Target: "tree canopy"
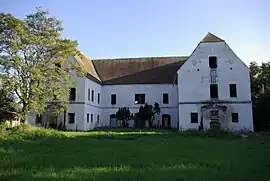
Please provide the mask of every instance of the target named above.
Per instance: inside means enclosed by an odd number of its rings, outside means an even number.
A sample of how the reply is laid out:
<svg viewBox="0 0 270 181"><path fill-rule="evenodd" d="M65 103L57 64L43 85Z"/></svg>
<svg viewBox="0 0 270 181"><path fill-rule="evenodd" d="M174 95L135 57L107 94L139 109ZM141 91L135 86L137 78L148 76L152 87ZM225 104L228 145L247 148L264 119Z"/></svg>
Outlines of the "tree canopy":
<svg viewBox="0 0 270 181"><path fill-rule="evenodd" d="M160 114L160 108L158 103L156 102L155 101L154 106L150 105L146 103L145 104L144 106L140 106L139 112L135 114L137 118L136 119L144 122L148 120L149 128L153 128L153 122L155 118L155 114Z"/></svg>
<svg viewBox="0 0 270 181"><path fill-rule="evenodd" d="M75 63L70 63L67 57L75 55L77 43L71 40L62 38L61 33L63 29L60 21L56 17L51 17L48 11L39 7L35 13L28 15L23 20L16 18L10 14L0 13L0 63L3 67L3 71L0 77L2 84L2 88L9 92L14 92L18 100L18 104L22 105L20 111L23 118L26 119L30 110L35 114L43 113L48 101L56 100L67 106L69 91L70 87L75 84L75 75L82 76L83 72L80 66Z"/></svg>
<svg viewBox="0 0 270 181"><path fill-rule="evenodd" d="M250 66L251 84L252 96L253 108L253 112L254 126L256 130L266 129L270 129L270 112L269 114L270 106L270 60L269 62L260 64L259 66L256 62L251 62Z"/></svg>
<svg viewBox="0 0 270 181"><path fill-rule="evenodd" d="M124 107L123 108L119 108L117 112L116 113L116 119L120 121L121 121L122 126L124 127L128 127L129 123L128 125L128 121L132 119L133 116L128 108Z"/></svg>

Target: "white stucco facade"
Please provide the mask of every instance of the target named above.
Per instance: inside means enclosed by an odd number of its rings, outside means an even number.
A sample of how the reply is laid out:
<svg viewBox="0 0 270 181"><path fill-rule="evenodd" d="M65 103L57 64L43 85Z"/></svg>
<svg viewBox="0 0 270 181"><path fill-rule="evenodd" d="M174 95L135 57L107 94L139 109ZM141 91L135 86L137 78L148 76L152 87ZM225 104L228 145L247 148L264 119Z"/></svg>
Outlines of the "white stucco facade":
<svg viewBox="0 0 270 181"><path fill-rule="evenodd" d="M252 105L251 100L251 93L249 69L236 55L225 42L213 42L209 43L200 43L185 63L178 71L178 87L179 109L179 128L182 129L198 128L202 114L200 109L207 101L213 104L221 104L227 107L225 119L221 121L221 127L225 129L234 130L248 130L253 131ZM210 99L211 69L209 66L209 57L212 56L217 57L217 68L214 70L216 75L216 83L218 86L218 99ZM235 97L230 97L230 93L229 84L236 84L237 96ZM190 112L198 113L199 123L191 123ZM232 118L231 113L237 113L239 118L239 122L232 122ZM206 118L203 118L203 122L204 128L209 128L209 124L210 120Z"/></svg>
<svg viewBox="0 0 270 181"><path fill-rule="evenodd" d="M202 111L202 107L209 105L213 106L217 105L221 105L226 108L220 119L221 128L232 130L248 130L253 131L253 124L250 81L249 68L244 64L224 41L217 42L201 42L177 72L175 72L177 76L177 82L169 84L160 84L156 83L150 84L124 84L108 85L97 82L87 78L77 78L78 85L76 88L76 99L70 102L66 116L66 125L67 129L72 130L88 131L96 127L112 126L110 116L116 113L119 108L126 107L130 109L131 113L135 114L139 109L142 104L135 104L135 94L145 94L145 103L153 104L158 101L161 111L161 113L155 117L154 125L162 125L162 115L170 115L170 127L177 128L181 130L194 129L198 129L199 125L203 124L203 129L209 129L211 118ZM213 84L213 75L214 77L214 83L218 88L218 98L214 99L210 97L210 84ZM214 69L209 68L209 57L216 57L217 67ZM237 97L231 97L229 84L236 84ZM68 113L75 113L75 119L74 123L69 123ZM169 100L165 105L163 102L163 93L168 94ZM116 103L111 105L111 95L116 94ZM191 113L197 114L197 121L191 121ZM35 117L29 116L29 123L35 124ZM232 121L232 113L237 114L238 121ZM129 121L130 127L134 126L133 121ZM64 115L59 118L60 122L64 120Z"/></svg>

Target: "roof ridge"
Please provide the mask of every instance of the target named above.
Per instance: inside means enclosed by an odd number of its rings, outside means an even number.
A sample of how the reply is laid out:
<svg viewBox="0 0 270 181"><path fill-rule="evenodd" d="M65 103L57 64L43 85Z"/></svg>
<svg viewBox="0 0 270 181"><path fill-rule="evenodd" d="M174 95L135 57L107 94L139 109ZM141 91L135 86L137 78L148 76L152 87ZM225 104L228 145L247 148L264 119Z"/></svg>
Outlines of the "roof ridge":
<svg viewBox="0 0 270 181"><path fill-rule="evenodd" d="M160 56L156 57L128 57L124 58L126 57L116 58L104 58L90 59L94 61L105 60L124 60L139 59L145 59L158 58L162 58L160 59L165 58L187 58L190 56Z"/></svg>

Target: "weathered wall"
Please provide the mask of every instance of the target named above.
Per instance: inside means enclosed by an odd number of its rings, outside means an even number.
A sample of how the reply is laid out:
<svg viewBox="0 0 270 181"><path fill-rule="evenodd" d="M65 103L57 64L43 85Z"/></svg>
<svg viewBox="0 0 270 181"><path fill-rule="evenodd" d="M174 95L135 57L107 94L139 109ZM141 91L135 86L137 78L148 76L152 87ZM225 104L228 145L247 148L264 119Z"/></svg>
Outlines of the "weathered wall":
<svg viewBox="0 0 270 181"><path fill-rule="evenodd" d="M252 123L251 98L250 82L249 69L236 55L225 42L217 42L215 43L200 43L186 62L178 71L178 89L179 105L179 125L185 128L198 128L194 124L190 124L190 119L186 119L190 116L190 111L194 110L202 101L210 100L210 79L209 56L217 56L217 78L219 101L229 104L233 110L239 111L239 119L241 119L239 123L228 124L228 126L233 128L246 127L253 129ZM237 98L232 98L230 97L229 84L237 84Z"/></svg>

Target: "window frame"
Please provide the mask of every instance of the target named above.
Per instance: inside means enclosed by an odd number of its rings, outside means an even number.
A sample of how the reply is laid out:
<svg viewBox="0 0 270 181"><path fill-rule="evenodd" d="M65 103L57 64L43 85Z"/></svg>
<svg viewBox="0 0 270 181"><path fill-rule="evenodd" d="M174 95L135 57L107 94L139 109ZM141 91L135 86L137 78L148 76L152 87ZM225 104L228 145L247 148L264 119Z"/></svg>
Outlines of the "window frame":
<svg viewBox="0 0 270 181"><path fill-rule="evenodd" d="M237 85L235 84L229 84L229 89L230 97L233 98L237 98Z"/></svg>
<svg viewBox="0 0 270 181"><path fill-rule="evenodd" d="M111 94L111 105L116 105L117 99L116 101L117 97L116 99L116 94Z"/></svg>
<svg viewBox="0 0 270 181"><path fill-rule="evenodd" d="M71 101L75 101L76 99L76 88L70 88L69 100Z"/></svg>
<svg viewBox="0 0 270 181"><path fill-rule="evenodd" d="M68 113L68 124L75 124L75 113ZM73 122L70 121L71 115L73 116Z"/></svg>
<svg viewBox="0 0 270 181"><path fill-rule="evenodd" d="M209 58L209 68L212 69L216 69L218 65L217 64L217 56L209 56L208 60Z"/></svg>
<svg viewBox="0 0 270 181"><path fill-rule="evenodd" d="M167 93L163 93L163 104L169 104L169 94Z"/></svg>
<svg viewBox="0 0 270 181"><path fill-rule="evenodd" d="M209 89L210 93L209 91L210 95L210 98L214 99L218 99L219 98L218 85L219 84L210 84L210 89L209 87L210 91ZM213 95L215 95L213 91L213 86L217 87L216 88L216 96Z"/></svg>
<svg viewBox="0 0 270 181"><path fill-rule="evenodd" d="M98 93L98 98L97 103L100 104L100 93Z"/></svg>
<svg viewBox="0 0 270 181"><path fill-rule="evenodd" d="M134 95L135 101L134 100L135 104L145 104L146 100L145 102L146 96L146 95L142 93L138 94L136 94Z"/></svg>
<svg viewBox="0 0 270 181"><path fill-rule="evenodd" d="M100 116L101 115L97 114L97 124L99 124Z"/></svg>
<svg viewBox="0 0 270 181"><path fill-rule="evenodd" d="M231 114L231 119L232 123L238 123L239 121L239 113L233 112ZM233 119L236 118L238 119Z"/></svg>
<svg viewBox="0 0 270 181"><path fill-rule="evenodd" d="M190 115L190 123L198 123L199 121L198 113L196 112L191 112ZM195 121L194 119L193 115L194 116L195 115L197 119Z"/></svg>
<svg viewBox="0 0 270 181"><path fill-rule="evenodd" d="M89 117L90 117L88 112L87 115L87 123L89 123Z"/></svg>
<svg viewBox="0 0 270 181"><path fill-rule="evenodd" d="M91 89L88 89L88 101L92 100L91 99Z"/></svg>
<svg viewBox="0 0 270 181"><path fill-rule="evenodd" d="M92 88L91 93L91 102L94 102L94 90Z"/></svg>
<svg viewBox="0 0 270 181"><path fill-rule="evenodd" d="M93 123L93 114L91 114L90 117L91 123Z"/></svg>

